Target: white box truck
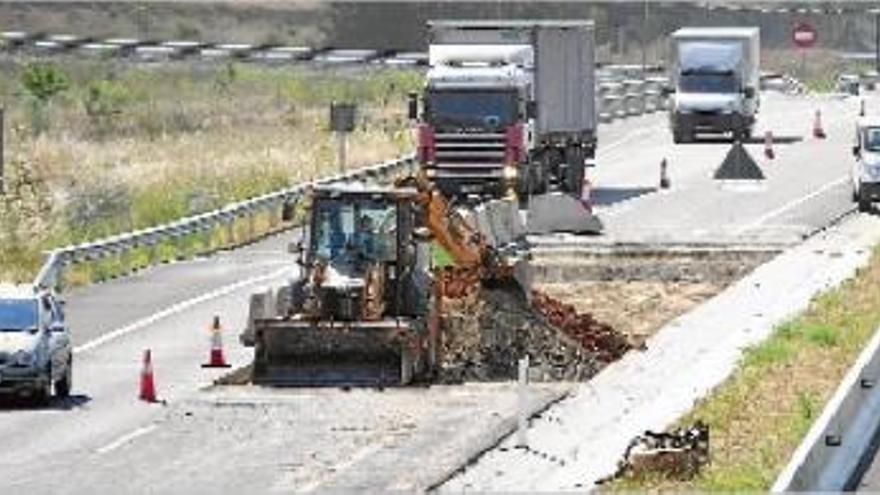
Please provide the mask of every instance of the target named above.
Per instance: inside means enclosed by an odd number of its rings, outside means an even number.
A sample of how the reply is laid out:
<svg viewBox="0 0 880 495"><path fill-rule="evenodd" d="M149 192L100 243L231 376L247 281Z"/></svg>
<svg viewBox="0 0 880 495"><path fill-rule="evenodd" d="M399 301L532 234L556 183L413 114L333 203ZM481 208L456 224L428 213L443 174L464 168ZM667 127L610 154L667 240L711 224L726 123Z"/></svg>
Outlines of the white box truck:
<svg viewBox="0 0 880 495"><path fill-rule="evenodd" d="M450 20L428 22L430 68L422 95L410 95L410 117L418 122L418 156L425 174L449 197L474 196L500 197L515 192L521 199L550 190L563 191L580 197L585 163L595 155L597 122L595 88L594 29L592 21L561 20L495 21L466 21Z"/></svg>
<svg viewBox="0 0 880 495"><path fill-rule="evenodd" d="M751 136L760 104L760 30L756 27L690 27L677 30L670 37L670 78L671 84L670 124L675 143L692 141L698 133L730 133L734 139L744 140Z"/></svg>

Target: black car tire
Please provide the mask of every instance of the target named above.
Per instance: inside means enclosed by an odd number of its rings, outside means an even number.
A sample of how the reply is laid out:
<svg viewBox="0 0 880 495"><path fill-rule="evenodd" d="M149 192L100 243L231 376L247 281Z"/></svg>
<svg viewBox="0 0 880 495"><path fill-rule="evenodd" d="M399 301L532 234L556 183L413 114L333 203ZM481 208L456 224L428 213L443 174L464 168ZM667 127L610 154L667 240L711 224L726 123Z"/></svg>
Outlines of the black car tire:
<svg viewBox="0 0 880 495"><path fill-rule="evenodd" d="M64 375L54 383L54 392L57 397L65 398L69 397L72 385L72 367L73 365L72 356L68 358L67 366Z"/></svg>

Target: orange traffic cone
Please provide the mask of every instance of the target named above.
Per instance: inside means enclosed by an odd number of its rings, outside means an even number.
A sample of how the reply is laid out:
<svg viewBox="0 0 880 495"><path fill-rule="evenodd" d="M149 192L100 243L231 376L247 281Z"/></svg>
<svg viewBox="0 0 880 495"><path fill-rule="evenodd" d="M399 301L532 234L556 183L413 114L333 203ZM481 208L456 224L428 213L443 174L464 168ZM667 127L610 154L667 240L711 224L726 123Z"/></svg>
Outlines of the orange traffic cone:
<svg viewBox="0 0 880 495"><path fill-rule="evenodd" d="M151 357L151 352L149 349L144 351L143 364L140 381L140 390L139 399L148 402L153 403L157 402Z"/></svg>
<svg viewBox="0 0 880 495"><path fill-rule="evenodd" d="M765 134L764 141L764 153L765 157L769 160L773 160L775 157L775 153L773 147L773 140L772 131L767 130Z"/></svg>
<svg viewBox="0 0 880 495"><path fill-rule="evenodd" d="M581 202L585 208L589 213L592 213L592 189L590 180L585 176L583 180L581 198Z"/></svg>
<svg viewBox="0 0 880 495"><path fill-rule="evenodd" d="M211 346L209 356L209 362L202 365L203 368L226 368L232 366L226 362L223 350L220 322L219 316L215 316L210 330L211 332Z"/></svg>
<svg viewBox="0 0 880 495"><path fill-rule="evenodd" d="M667 170L668 164L665 156L660 163L660 180L659 187L662 189L667 189L671 186Z"/></svg>
<svg viewBox="0 0 880 495"><path fill-rule="evenodd" d="M816 109L813 128L813 134L815 138L820 139L825 139L826 137L825 131L823 129L821 121L821 111Z"/></svg>

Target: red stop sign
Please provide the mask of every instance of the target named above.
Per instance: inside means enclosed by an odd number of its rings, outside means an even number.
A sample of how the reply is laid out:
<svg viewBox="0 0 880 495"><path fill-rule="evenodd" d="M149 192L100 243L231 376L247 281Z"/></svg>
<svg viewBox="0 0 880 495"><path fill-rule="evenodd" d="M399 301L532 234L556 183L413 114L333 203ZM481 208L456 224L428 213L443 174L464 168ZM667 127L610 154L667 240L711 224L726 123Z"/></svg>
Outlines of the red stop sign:
<svg viewBox="0 0 880 495"><path fill-rule="evenodd" d="M813 47L815 45L817 38L817 34L815 28L811 25L805 22L796 24L792 32L792 38L795 45L799 48L805 49Z"/></svg>

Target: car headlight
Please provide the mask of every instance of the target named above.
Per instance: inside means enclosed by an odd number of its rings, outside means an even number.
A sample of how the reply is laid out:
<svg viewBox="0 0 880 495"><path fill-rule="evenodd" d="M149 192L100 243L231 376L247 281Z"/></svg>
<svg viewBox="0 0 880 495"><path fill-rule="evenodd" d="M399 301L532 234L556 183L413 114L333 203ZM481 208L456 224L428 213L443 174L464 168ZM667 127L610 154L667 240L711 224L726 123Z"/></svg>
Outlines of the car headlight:
<svg viewBox="0 0 880 495"><path fill-rule="evenodd" d="M30 367L35 365L36 361L36 355L35 353L23 350L18 350L12 357L12 361L15 365L20 366Z"/></svg>
<svg viewBox="0 0 880 495"><path fill-rule="evenodd" d="M503 177L506 179L511 180L516 178L518 174L517 169L516 167L512 166L505 166L503 170Z"/></svg>

